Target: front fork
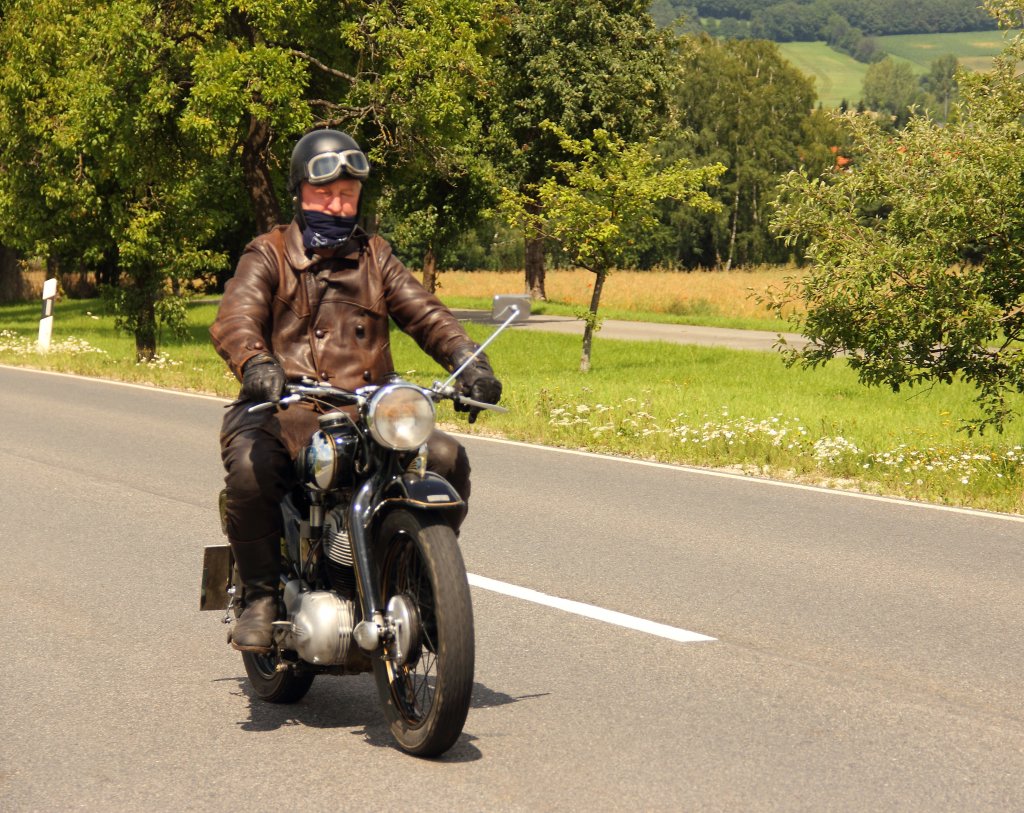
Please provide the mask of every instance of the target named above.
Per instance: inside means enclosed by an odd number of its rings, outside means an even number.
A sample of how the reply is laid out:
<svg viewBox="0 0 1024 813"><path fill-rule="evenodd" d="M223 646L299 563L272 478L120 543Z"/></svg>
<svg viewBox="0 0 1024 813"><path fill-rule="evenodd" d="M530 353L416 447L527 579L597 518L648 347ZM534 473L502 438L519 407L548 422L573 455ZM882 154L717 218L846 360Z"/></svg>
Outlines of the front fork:
<svg viewBox="0 0 1024 813"><path fill-rule="evenodd" d="M353 558L353 566L356 574L362 608L363 619L354 627L353 636L357 644L364 652L373 653L380 645L382 638L386 637L388 628L381 605L381 597L374 571L368 530L369 522L375 507L374 494L378 492L378 478L372 477L364 483L355 496L349 508L349 535Z"/></svg>
<svg viewBox="0 0 1024 813"><path fill-rule="evenodd" d="M360 597L363 620L354 627L353 634L358 646L368 653L374 652L383 641L391 641L396 633L391 604L385 609L374 567L369 530L374 515L386 497L389 502L411 506L419 510L444 510L461 506L463 501L447 481L426 471L426 451L424 447L406 467L397 471L381 469L382 473L367 480L357 492L349 508L349 534Z"/></svg>

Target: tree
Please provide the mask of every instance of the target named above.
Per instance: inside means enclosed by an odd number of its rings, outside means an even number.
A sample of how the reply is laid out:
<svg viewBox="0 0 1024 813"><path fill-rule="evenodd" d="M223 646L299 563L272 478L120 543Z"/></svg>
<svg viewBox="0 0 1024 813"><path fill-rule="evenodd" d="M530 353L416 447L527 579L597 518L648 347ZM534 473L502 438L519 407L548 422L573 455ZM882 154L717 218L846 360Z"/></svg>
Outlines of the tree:
<svg viewBox="0 0 1024 813"><path fill-rule="evenodd" d="M989 73L961 77L961 98L951 122L944 127L923 116L913 117L903 131L887 132L866 117L851 115L844 119L856 145L854 171L813 179L790 173L774 225L792 244L803 244L810 264L806 275L776 294L775 308L800 302L806 311L796 326L811 342L805 349L788 349L787 362L812 367L843 355L864 384L900 388L961 379L976 386L980 417L962 417L968 430L1001 429L1019 409L1009 395L1024 392L1024 180L1019 169L1024 91L1016 72L1024 53L1024 42L1018 34ZM1004 0L992 9L1020 25L1022 0Z"/></svg>
<svg viewBox="0 0 1024 813"><path fill-rule="evenodd" d="M493 138L489 127L495 101L492 50L505 28L506 0L463 0L457 3L430 0L401 3L368 3L363 20L344 29L347 43L357 51L360 74L336 107L324 102L324 113L354 108L372 111L359 122L368 139L384 193L378 205L384 225L401 250L419 252L426 288L435 290L437 263L447 261L460 235L476 226L483 214L495 203L499 181L491 158Z"/></svg>
<svg viewBox="0 0 1024 813"><path fill-rule="evenodd" d="M933 61L927 74L921 78L921 87L935 98L936 103L939 107L941 118L944 121L948 119L950 105L955 98L958 90L957 75L959 64L957 57L952 54L947 54Z"/></svg>
<svg viewBox="0 0 1024 813"><path fill-rule="evenodd" d="M28 296L17 255L11 250L0 244L0 303L4 304L23 301Z"/></svg>
<svg viewBox="0 0 1024 813"><path fill-rule="evenodd" d="M545 119L559 125L566 134L578 139L587 138L596 129L605 129L628 141L645 138L660 127L665 110L665 89L668 81L664 35L657 29L647 12L648 0L521 0L512 15L509 33L500 51L502 77L499 89L499 108L508 137L505 162L518 190L538 209L537 189L551 175L553 165L563 166L572 159L554 133L539 126ZM541 235L526 233L526 287L534 298L544 299L544 243Z"/></svg>
<svg viewBox="0 0 1024 813"><path fill-rule="evenodd" d="M142 0L116 0L110 3L81 3L71 7L54 0L22 0L7 7L0 32L0 50L9 55L0 74L0 223L14 248L58 262L88 267L113 266L120 276L114 295L118 325L134 333L139 359L153 358L158 320L173 328L181 324L183 312L166 290L167 279L190 279L223 263L223 257L207 246L224 221L224 213L196 204L205 198L217 198L223 182L197 149L172 124L180 89L177 56L163 16Z"/></svg>
<svg viewBox="0 0 1024 813"><path fill-rule="evenodd" d="M863 81L863 98L869 109L890 116L894 126L901 127L908 121L911 107L923 104L924 100L920 85L909 63L887 57L869 66Z"/></svg>
<svg viewBox="0 0 1024 813"><path fill-rule="evenodd" d="M599 329L598 312L602 290L607 276L634 245L642 241L657 224L655 202L668 197L689 206L711 211L716 205L703 188L714 183L724 167L716 165L694 168L684 159L664 168L657 169L658 158L652 151L653 142L628 144L612 133L598 128L589 139L577 140L556 125L547 122L543 127L558 137L561 147L571 158L555 166L564 181L551 177L542 182L534 199L513 190L506 191L506 209L513 221L530 227L546 237L557 241L577 265L595 274L590 306L586 314L580 370L585 373L590 369L593 334Z"/></svg>
<svg viewBox="0 0 1024 813"><path fill-rule="evenodd" d="M668 155L691 155L700 163L721 163L729 168L713 195L723 205L708 215L689 209L670 215L680 233L697 233L690 241L697 255L684 259L701 264L729 268L736 263L775 260L781 246L773 248L768 228L768 207L775 193L778 175L798 166L804 153L805 123L812 110L814 95L812 82L781 57L776 44L761 40L721 41L705 37L688 39L683 46L673 100L680 129Z"/></svg>
<svg viewBox="0 0 1024 813"><path fill-rule="evenodd" d="M226 252L212 248L231 236L265 230L279 222L288 156L293 139L314 124L350 128L370 150L378 187L415 175L421 185L409 200L439 215L446 228L434 231L434 245L478 215L464 189L481 187L481 123L473 104L490 91L480 49L499 18L497 0L454 3L443 0L411 0L403 5L377 0L350 3L344 16L328 0L252 0L241 7L227 0L187 0L170 4L147 0L81 0L69 6L52 0L9 0L0 23L0 48L10 56L0 69L0 225L12 247L65 266L103 272L118 309L118 323L135 334L140 358L155 354L156 318L171 324L183 314L183 302L170 294L184 279L228 265Z"/></svg>

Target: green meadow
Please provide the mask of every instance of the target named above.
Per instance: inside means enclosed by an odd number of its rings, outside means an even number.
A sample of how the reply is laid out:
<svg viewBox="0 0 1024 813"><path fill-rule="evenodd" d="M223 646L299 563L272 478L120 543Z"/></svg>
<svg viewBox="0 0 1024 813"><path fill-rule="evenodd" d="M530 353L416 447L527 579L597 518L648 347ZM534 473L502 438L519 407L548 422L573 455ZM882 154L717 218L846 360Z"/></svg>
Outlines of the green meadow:
<svg viewBox="0 0 1024 813"><path fill-rule="evenodd" d="M933 61L946 54L955 54L963 67L977 72L989 69L992 59L1004 48L1006 33L998 31L984 31L943 34L878 36L876 42L879 48L895 58L909 62L917 74L925 74ZM868 66L830 48L823 42L793 42L778 44L782 55L804 73L814 79L819 101L826 107L838 107L844 99L853 106L861 98L863 81Z"/></svg>
<svg viewBox="0 0 1024 813"><path fill-rule="evenodd" d="M777 354L659 343L595 339L592 372L579 373L580 337L512 329L498 339L488 352L504 383L507 414L486 414L470 427L444 403L439 410L443 425L458 431L651 460L706 467L947 504L1024 514L1024 444L1019 423L1002 435L965 436L957 419L975 414L972 389L958 384L897 393L862 386L841 361L815 370L787 369ZM158 359L145 365L134 361L134 340L113 330L113 320L98 300L79 300L58 303L51 352L41 355L34 346L40 310L35 303L0 307L0 364L47 369L234 398L239 386L209 344L208 327L216 313L216 303L195 303L189 307L189 329L185 337L162 336ZM396 371L426 386L444 373L402 333L391 334ZM490 326L469 323L466 328L477 342L489 336Z"/></svg>

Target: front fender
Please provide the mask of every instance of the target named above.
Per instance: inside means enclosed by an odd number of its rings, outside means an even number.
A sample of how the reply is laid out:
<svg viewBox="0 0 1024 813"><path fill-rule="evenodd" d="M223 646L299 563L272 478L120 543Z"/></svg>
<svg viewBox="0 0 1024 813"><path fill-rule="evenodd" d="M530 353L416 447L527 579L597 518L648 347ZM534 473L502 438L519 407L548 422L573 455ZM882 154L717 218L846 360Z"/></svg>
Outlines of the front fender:
<svg viewBox="0 0 1024 813"><path fill-rule="evenodd" d="M451 484L437 473L427 472L422 476L408 472L390 482L384 492L384 502L390 504L399 503L422 509L449 509L463 505L463 501Z"/></svg>

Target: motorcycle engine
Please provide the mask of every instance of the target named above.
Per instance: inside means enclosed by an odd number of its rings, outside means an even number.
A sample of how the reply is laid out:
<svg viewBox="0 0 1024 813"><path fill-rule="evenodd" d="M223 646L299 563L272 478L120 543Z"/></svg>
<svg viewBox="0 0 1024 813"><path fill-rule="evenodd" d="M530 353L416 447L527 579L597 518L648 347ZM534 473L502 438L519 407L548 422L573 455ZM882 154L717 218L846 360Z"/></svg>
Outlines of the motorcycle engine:
<svg viewBox="0 0 1024 813"><path fill-rule="evenodd" d="M331 585L335 589L350 597L355 597L356 581L350 540L346 524L346 516L344 508L339 506L328 512L324 519L323 536L327 570Z"/></svg>
<svg viewBox="0 0 1024 813"><path fill-rule="evenodd" d="M284 595L290 626L285 629L280 645L284 648L293 650L307 663L324 666L342 665L347 663L352 645L352 632L356 622L356 610L353 602L340 596L332 591L309 591L305 583L294 579L286 585Z"/></svg>

